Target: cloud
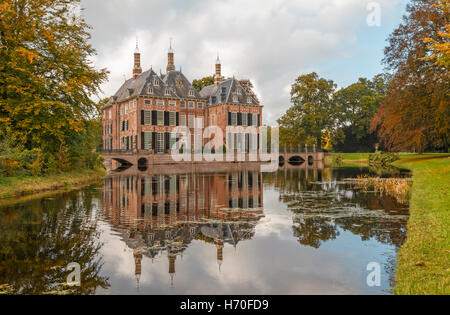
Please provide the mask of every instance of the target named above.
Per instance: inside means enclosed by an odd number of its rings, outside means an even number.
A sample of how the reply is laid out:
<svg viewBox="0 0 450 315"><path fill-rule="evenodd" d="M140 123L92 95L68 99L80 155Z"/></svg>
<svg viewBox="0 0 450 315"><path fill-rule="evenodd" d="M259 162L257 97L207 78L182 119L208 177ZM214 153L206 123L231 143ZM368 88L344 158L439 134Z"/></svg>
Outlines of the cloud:
<svg viewBox="0 0 450 315"><path fill-rule="evenodd" d="M106 97L113 94L124 80L124 74L127 78L131 76L135 40L138 35L141 50L143 68L148 69L152 65L154 70L165 69L169 37L174 37L176 67L182 66L184 72L191 80L213 74L216 55L220 51L224 75L251 79L255 84L262 103L265 107L264 116L266 122L273 124L289 106L289 87L298 75L314 71L321 73L333 73L336 77L329 78L339 82L340 73L335 73L326 65L339 63L343 60L364 57L358 55L361 35L368 27L366 23L368 0L318 0L314 1L286 0L200 0L192 1L170 0L159 1L129 0L82 0L83 14L89 24L93 26L92 43L99 53L94 61L97 67L106 67L111 71L110 80L103 88ZM387 17L391 11L395 11L404 0L378 0ZM359 67L355 69L354 80L365 74ZM380 50L385 40L381 40Z"/></svg>

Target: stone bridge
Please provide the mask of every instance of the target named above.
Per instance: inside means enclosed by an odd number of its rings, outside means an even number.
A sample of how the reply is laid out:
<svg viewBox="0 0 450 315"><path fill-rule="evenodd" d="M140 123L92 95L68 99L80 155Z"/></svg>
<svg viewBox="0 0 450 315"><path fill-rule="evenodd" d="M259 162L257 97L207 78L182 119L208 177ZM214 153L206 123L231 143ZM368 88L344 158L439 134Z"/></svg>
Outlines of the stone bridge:
<svg viewBox="0 0 450 315"><path fill-rule="evenodd" d="M171 165L209 164L213 160L212 156L205 155L194 155L196 154L187 155L188 159L180 161L174 159L170 153L159 154L155 154L150 150L136 150L132 151L118 150L112 150L110 151L99 151L103 155L107 169L116 169L122 167L126 168L131 166L144 167ZM278 152L280 166L297 166L305 164L311 165L319 162L323 162L326 155L324 152L285 152L288 150L283 150L284 152ZM245 163L265 163L259 159L259 155L241 154L234 152L234 158L230 159L229 155L223 153L223 162L215 161L212 163L216 164Z"/></svg>

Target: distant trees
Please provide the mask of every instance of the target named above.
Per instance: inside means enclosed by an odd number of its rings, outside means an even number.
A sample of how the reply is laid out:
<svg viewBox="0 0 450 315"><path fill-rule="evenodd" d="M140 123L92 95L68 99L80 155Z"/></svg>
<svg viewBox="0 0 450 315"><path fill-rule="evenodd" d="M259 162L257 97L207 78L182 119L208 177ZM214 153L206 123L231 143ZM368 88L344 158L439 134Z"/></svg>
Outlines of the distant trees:
<svg viewBox="0 0 450 315"><path fill-rule="evenodd" d="M333 81L321 78L315 73L299 76L292 86L291 93L292 106L278 122L281 128L281 144L291 144L295 146L299 144L316 144L320 147L329 149L330 144L335 151L356 152L364 152L373 151L377 138L376 133L370 130L370 122L385 96L388 82L386 76L378 75L372 81L364 78L360 79L355 83L338 91Z"/></svg>
<svg viewBox="0 0 450 315"><path fill-rule="evenodd" d="M195 80L192 83L193 87L198 91L200 92L204 87L214 84L214 77L212 76L208 76L201 79Z"/></svg>
<svg viewBox="0 0 450 315"><path fill-rule="evenodd" d="M328 80L321 78L315 72L310 74L299 76L291 87L291 97L292 107L287 110L286 114L278 120L280 127L280 142L284 144L290 144L297 145L301 143L306 143L310 144L317 143L320 148L321 140L325 132L334 126L333 115L332 97L336 87L333 81Z"/></svg>
<svg viewBox="0 0 450 315"><path fill-rule="evenodd" d="M80 139L89 136L95 118L99 116L99 110L92 98L100 91L100 86L107 78L107 70L95 70L89 59L96 53L88 42L90 38L89 27L82 18L74 14L80 0L3 0L0 7L0 142L14 140L15 147L21 151L26 150L35 152L32 159L41 159L42 164L54 170L68 170L74 168L83 158L78 150L81 144L86 144L86 139ZM0 147L0 161L3 154Z"/></svg>
<svg viewBox="0 0 450 315"><path fill-rule="evenodd" d="M389 37L389 45L385 50L385 56L384 63L393 74L385 99L375 116L372 123L372 130L378 130L378 135L383 144L389 149L394 151L405 150L414 150L420 152L429 149L442 149L447 151L449 146L450 100L450 82L448 68L448 30L449 19L448 1L440 1L440 7L436 1L422 0L413 0L407 6L407 14L401 24Z"/></svg>
<svg viewBox="0 0 450 315"><path fill-rule="evenodd" d="M336 129L337 131L333 140L333 148L339 152L369 152L374 151L375 145L378 141L376 132L370 130L371 121L385 97L388 84L388 78L382 75L378 75L371 81L361 77L358 82L351 85L336 92L333 96L333 103L336 122Z"/></svg>

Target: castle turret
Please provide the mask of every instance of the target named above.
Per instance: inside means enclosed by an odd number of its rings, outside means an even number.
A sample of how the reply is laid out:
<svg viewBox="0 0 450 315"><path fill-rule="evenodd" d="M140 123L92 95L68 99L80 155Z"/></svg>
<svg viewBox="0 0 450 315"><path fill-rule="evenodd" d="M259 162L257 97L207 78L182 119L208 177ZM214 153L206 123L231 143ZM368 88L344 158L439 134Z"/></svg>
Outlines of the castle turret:
<svg viewBox="0 0 450 315"><path fill-rule="evenodd" d="M215 70L214 81L214 85L217 86L222 82L224 78L223 77L221 74L221 64L219 56L219 54L218 53L215 68L216 72Z"/></svg>
<svg viewBox="0 0 450 315"><path fill-rule="evenodd" d="M134 54L134 60L133 75L133 79L135 79L142 73L141 62L141 57L138 45L138 41L136 39L136 48Z"/></svg>
<svg viewBox="0 0 450 315"><path fill-rule="evenodd" d="M166 68L167 74L169 71L173 71L175 70L174 55L174 51L172 47L172 39L170 39L170 45L168 53L168 61L167 70Z"/></svg>

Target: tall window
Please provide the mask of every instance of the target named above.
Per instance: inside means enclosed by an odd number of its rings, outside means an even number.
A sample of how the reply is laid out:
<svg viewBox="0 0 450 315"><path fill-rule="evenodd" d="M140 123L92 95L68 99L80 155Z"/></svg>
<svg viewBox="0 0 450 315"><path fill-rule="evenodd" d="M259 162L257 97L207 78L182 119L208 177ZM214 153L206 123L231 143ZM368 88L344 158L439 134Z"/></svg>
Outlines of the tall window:
<svg viewBox="0 0 450 315"><path fill-rule="evenodd" d="M162 111L157 111L157 125L160 126L164 126L164 112Z"/></svg>
<svg viewBox="0 0 450 315"><path fill-rule="evenodd" d="M176 112L169 112L169 125L172 126L176 126Z"/></svg>
<svg viewBox="0 0 450 315"><path fill-rule="evenodd" d="M191 115L189 115L188 118L188 124L189 128L194 128L195 116Z"/></svg>
<svg viewBox="0 0 450 315"><path fill-rule="evenodd" d="M180 126L186 126L186 117L187 116L184 115L180 116Z"/></svg>
<svg viewBox="0 0 450 315"><path fill-rule="evenodd" d="M152 133L148 132L144 132L143 135L143 139L141 139L143 142L143 147L146 151L147 150L151 149L152 145Z"/></svg>
<svg viewBox="0 0 450 315"><path fill-rule="evenodd" d="M151 125L151 111L144 111L144 125Z"/></svg>
<svg viewBox="0 0 450 315"><path fill-rule="evenodd" d="M237 126L237 113L233 112L231 114L231 125L233 126Z"/></svg>
<svg viewBox="0 0 450 315"><path fill-rule="evenodd" d="M248 126L248 117L247 113L243 113L245 114L242 114L242 125L244 126Z"/></svg>

